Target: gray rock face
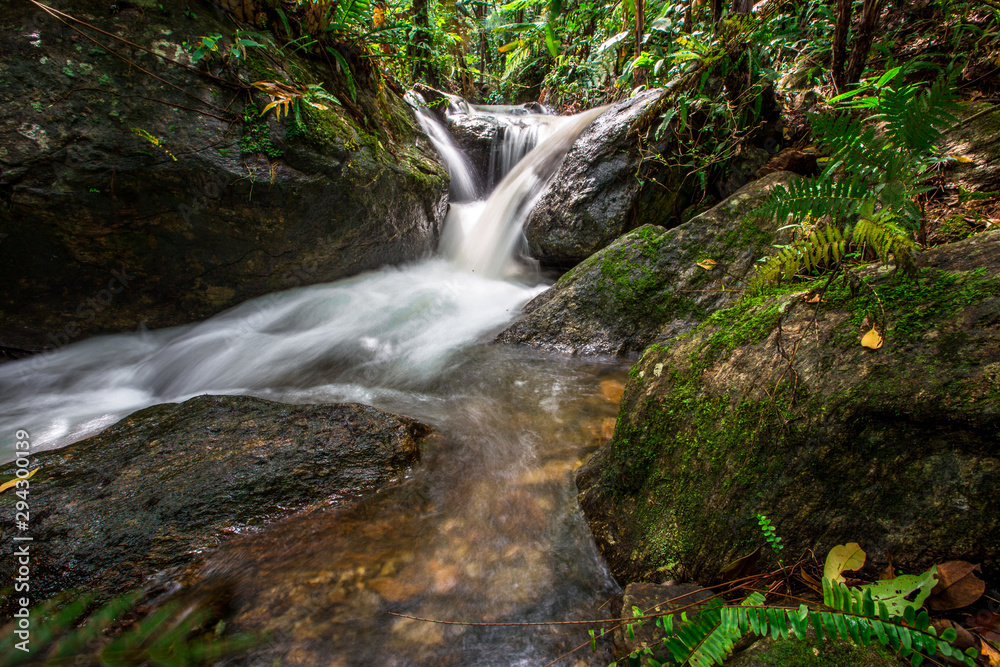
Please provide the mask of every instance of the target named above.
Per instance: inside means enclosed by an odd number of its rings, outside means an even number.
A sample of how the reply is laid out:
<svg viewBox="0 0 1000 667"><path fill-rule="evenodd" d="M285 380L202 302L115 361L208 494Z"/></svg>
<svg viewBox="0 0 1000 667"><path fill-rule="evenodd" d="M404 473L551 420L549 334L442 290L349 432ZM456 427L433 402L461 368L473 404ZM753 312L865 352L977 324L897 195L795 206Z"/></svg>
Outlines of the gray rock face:
<svg viewBox="0 0 1000 667"><path fill-rule="evenodd" d="M876 572L889 558L901 572L918 572L949 559L982 563L986 580L1000 581L1000 514L995 511L1000 466L1000 230L921 253L917 279L904 279L877 265L860 271L867 284L854 293L845 281L835 280L817 303L810 300L828 281L823 278L776 296L752 298L712 315L698 328L663 345L650 345L634 368L621 405L614 437L578 471L579 500L602 552L620 582L648 578L665 566L703 582L712 583L726 564L754 550L761 542L756 513L768 515L790 554L812 549L821 556L838 543L859 542ZM880 350L865 349L860 339L875 325L885 341Z"/></svg>
<svg viewBox="0 0 1000 667"><path fill-rule="evenodd" d="M993 105L986 103L971 103L964 106L958 116L963 119L946 134L941 153L947 155L959 155L972 161L945 166L945 173L949 174L949 180L953 180L969 190L981 192L994 192L1000 189L1000 162L995 158L1000 152L1000 110L986 111Z"/></svg>
<svg viewBox="0 0 1000 667"><path fill-rule="evenodd" d="M634 177L641 158L637 149L639 140L632 127L666 94L663 89L642 92L630 99L615 104L580 135L566 157L553 182L537 203L525 224L525 232L532 256L549 265L572 266L604 247L630 228L634 206L640 192L640 182Z"/></svg>
<svg viewBox="0 0 1000 667"><path fill-rule="evenodd" d="M774 240L776 225L771 221L745 218L748 213L759 206L776 184L786 184L795 176L787 172L776 172L749 184L716 207L671 230L651 225L632 230L567 273L554 286L527 304L520 318L498 335L496 342L525 345L571 354L621 355L640 352L649 344L689 331L714 311L732 304L757 259L764 255ZM697 265L707 258L717 262L711 271Z"/></svg>
<svg viewBox="0 0 1000 667"><path fill-rule="evenodd" d="M261 111L269 98L255 91L255 105L241 89L118 43L136 67L115 58L29 3L13 3L0 15L0 101L0 346L36 350L101 333L168 326L202 319L252 297L299 285L329 281L380 266L419 258L435 249L445 211L449 180L404 102L387 89L376 97L359 89L356 115L330 102L326 111L302 103L302 124ZM59 9L188 65L192 60L180 43L218 32L230 41L235 26L212 6L190 3L197 20L185 17L186 1L124 5L115 13L95 9L93 3L71 0ZM218 56L208 56L198 66L242 83L277 77L259 49L250 48L246 59L223 72ZM287 53L282 58L306 84L323 82L327 69ZM178 86L170 87L137 67ZM116 274L129 277L123 287Z"/></svg>
<svg viewBox="0 0 1000 667"><path fill-rule="evenodd" d="M314 502L341 502L375 490L400 476L420 455L418 443L429 431L423 424L362 405L287 405L246 397L199 396L180 404L162 404L138 411L98 435L65 448L32 456L31 467L42 467L30 481L31 528L33 551L31 590L34 599L42 599L68 588L84 587L109 594L140 586L147 577L162 571L177 572L226 535L254 529ZM0 575L9 582L13 576L14 558L0 560ZM3 534L12 534L14 513L4 511L0 521ZM14 464L5 464L0 472L5 480L15 472ZM8 492L0 500L5 509L17 499Z"/></svg>

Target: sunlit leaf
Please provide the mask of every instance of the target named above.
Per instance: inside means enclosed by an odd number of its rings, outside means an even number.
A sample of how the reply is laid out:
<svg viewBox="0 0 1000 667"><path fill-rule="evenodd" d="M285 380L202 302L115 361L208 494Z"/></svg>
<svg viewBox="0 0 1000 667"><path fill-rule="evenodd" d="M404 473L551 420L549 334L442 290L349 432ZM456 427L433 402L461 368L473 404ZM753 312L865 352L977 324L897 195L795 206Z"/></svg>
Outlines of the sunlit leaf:
<svg viewBox="0 0 1000 667"><path fill-rule="evenodd" d="M0 485L0 494L8 489L15 487L19 479L16 478L11 480ZM24 479L29 479L36 474L40 468L34 468Z"/></svg>
<svg viewBox="0 0 1000 667"><path fill-rule="evenodd" d="M937 570L936 566L919 575L903 575L890 580L880 581L870 585L858 587L862 590L870 590L875 603L885 605L890 615L895 617L902 616L907 608L919 609L930 595L932 589L937 582L936 574Z"/></svg>
<svg viewBox="0 0 1000 667"><path fill-rule="evenodd" d="M840 574L844 571L854 571L863 567L866 559L866 554L860 547L858 543L850 543L833 547L827 555L824 571L824 578L837 582L844 582L845 578Z"/></svg>
<svg viewBox="0 0 1000 667"><path fill-rule="evenodd" d="M874 327L861 338L861 345L872 350L876 350L882 347L884 342L882 336L878 333Z"/></svg>
<svg viewBox="0 0 1000 667"><path fill-rule="evenodd" d="M699 262L697 262L697 266L710 271L716 267L717 263L714 259L707 258Z"/></svg>

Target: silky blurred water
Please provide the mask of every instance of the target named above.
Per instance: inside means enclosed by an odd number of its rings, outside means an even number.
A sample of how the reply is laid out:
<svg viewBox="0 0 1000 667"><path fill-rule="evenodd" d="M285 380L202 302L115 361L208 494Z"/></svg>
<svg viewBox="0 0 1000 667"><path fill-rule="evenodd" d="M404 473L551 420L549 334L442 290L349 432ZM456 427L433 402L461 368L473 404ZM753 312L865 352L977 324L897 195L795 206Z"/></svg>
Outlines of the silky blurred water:
<svg viewBox="0 0 1000 667"><path fill-rule="evenodd" d="M275 641L252 662L310 665L542 665L587 638L557 626L521 629L437 625L390 616L390 611L451 620L494 621L546 621L593 617L615 591L576 504L573 471L610 436L626 368L612 360L571 360L488 343L545 284L531 265L516 258L520 225L578 134L601 110L566 119L544 117L545 136L509 173L487 200L451 206L440 258L257 298L200 323L168 329L93 338L26 359L0 364L0 458L12 460L15 431L28 430L34 451L61 447L94 434L137 409L203 394L242 394L291 403L362 402L422 420L435 429L421 463L405 481L353 507L315 507L246 537L231 540L202 564L192 586L224 578L236 590L234 625L272 632ZM574 660L607 662L584 653ZM453 177L465 167L449 163ZM440 126L429 135L442 143Z"/></svg>

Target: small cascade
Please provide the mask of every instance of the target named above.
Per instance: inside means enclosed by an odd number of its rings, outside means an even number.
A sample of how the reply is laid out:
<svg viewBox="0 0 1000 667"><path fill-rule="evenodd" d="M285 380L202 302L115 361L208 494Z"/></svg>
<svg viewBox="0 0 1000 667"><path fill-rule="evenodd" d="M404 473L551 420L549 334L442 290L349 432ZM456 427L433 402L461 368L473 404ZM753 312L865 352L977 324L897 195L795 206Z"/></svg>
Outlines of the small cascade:
<svg viewBox="0 0 1000 667"><path fill-rule="evenodd" d="M539 143L539 139L547 134L549 123L529 122L514 118L500 125L494 135L491 149L488 178L490 187L494 187Z"/></svg>
<svg viewBox="0 0 1000 667"><path fill-rule="evenodd" d="M546 131L540 143L518 161L482 204L453 207L449 214L442 242L442 251L461 267L486 277L500 277L510 269L524 221L546 186L554 176L578 135L607 108L601 107L570 117L540 116L526 116L525 120L537 120L536 128L545 127Z"/></svg>
<svg viewBox="0 0 1000 667"><path fill-rule="evenodd" d="M449 173L451 181L449 197L452 202L471 201L477 199L478 191L471 167L465 156L456 144L445 127L438 122L424 104L411 96L408 100L415 110L418 121L444 161Z"/></svg>

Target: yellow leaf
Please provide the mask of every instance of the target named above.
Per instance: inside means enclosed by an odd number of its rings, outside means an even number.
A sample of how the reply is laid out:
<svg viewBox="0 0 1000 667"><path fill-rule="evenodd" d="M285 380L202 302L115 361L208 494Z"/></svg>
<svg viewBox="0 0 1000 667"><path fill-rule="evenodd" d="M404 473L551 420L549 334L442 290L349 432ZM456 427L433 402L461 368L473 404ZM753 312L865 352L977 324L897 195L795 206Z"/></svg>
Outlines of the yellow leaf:
<svg viewBox="0 0 1000 667"><path fill-rule="evenodd" d="M884 342L882 336L878 333L874 327L870 331L863 336L861 340L861 345L867 348L874 350L881 348Z"/></svg>
<svg viewBox="0 0 1000 667"><path fill-rule="evenodd" d="M864 565L866 554L857 543L849 543L845 545L838 545L831 549L827 557L824 570L824 577L834 582L844 582L845 578L840 574L844 571L854 571L859 569Z"/></svg>
<svg viewBox="0 0 1000 667"><path fill-rule="evenodd" d="M1000 667L1000 651L994 648L986 641L981 641L981 655L987 659L989 667Z"/></svg>
<svg viewBox="0 0 1000 667"><path fill-rule="evenodd" d="M697 263L697 266L710 271L714 269L717 263L714 259L707 258Z"/></svg>
<svg viewBox="0 0 1000 667"><path fill-rule="evenodd" d="M975 161L967 156L959 155L950 155L956 161L964 164L968 163L972 163Z"/></svg>
<svg viewBox="0 0 1000 667"><path fill-rule="evenodd" d="M16 478L11 480L0 485L0 494L8 489L15 487L18 481L20 481ZM34 468L24 479L30 479L41 468Z"/></svg>

